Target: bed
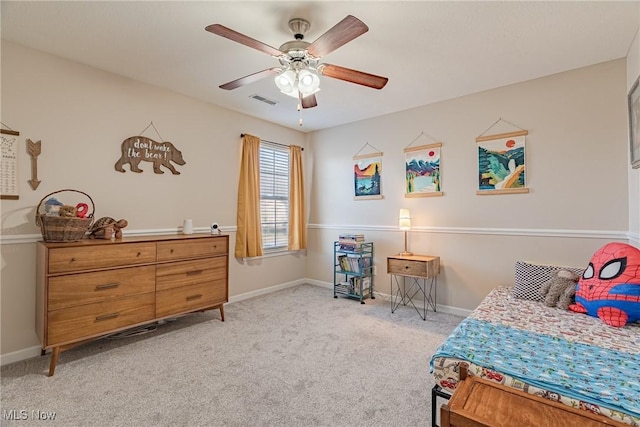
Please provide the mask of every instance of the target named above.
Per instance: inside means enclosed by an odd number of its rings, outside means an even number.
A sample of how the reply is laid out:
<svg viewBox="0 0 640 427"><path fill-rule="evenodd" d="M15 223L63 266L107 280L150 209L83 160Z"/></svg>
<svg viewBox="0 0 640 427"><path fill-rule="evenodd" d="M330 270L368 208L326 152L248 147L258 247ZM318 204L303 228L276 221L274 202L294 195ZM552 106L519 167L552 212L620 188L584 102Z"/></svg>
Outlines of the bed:
<svg viewBox="0 0 640 427"><path fill-rule="evenodd" d="M640 323L633 323L621 328L610 327L595 317L547 306L541 302L514 297L513 287L499 287L492 290L477 308L462 322L430 358L430 368L436 382L432 395L432 412L435 420L437 396L448 397L453 393L459 380L460 363L467 363L469 375L474 375L578 408L597 413L633 426L640 426Z"/></svg>

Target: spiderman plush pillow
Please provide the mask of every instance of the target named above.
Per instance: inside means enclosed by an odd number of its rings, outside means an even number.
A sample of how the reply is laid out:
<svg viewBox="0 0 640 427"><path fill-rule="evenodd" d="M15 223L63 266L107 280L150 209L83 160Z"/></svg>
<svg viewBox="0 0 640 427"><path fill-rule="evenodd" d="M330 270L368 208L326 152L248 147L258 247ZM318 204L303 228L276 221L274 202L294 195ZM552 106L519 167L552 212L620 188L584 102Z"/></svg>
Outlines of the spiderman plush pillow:
<svg viewBox="0 0 640 427"><path fill-rule="evenodd" d="M575 303L568 308L572 311L598 317L608 325L618 327L640 320L640 249L621 243L609 243L602 247L593 255L576 288Z"/></svg>

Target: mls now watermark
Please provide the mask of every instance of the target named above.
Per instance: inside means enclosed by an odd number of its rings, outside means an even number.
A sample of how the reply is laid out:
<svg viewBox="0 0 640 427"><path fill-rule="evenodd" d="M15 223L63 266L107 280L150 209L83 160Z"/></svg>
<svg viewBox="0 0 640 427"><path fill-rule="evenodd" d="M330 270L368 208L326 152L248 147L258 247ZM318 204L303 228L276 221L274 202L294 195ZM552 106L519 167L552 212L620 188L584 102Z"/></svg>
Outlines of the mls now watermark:
<svg viewBox="0 0 640 427"><path fill-rule="evenodd" d="M13 409L11 410L2 410L2 416L3 420L13 420L17 421L22 420L34 420L51 421L56 419L56 413L52 411L34 410L23 410Z"/></svg>

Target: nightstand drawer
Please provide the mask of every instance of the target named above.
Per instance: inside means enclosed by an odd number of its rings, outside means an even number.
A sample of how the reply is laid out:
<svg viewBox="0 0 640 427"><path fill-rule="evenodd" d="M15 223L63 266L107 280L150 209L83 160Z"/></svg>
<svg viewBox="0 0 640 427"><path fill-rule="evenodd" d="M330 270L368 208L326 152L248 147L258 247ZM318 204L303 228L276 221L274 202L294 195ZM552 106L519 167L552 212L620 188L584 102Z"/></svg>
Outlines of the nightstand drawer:
<svg viewBox="0 0 640 427"><path fill-rule="evenodd" d="M388 273L391 274L407 275L412 276L425 277L426 273L426 264L423 262L402 260L392 259L388 259Z"/></svg>
<svg viewBox="0 0 640 427"><path fill-rule="evenodd" d="M148 292L155 292L155 266L144 266L89 273L84 273L52 277L49 281L49 294L48 307L49 311L67 307L97 302L107 299Z"/></svg>

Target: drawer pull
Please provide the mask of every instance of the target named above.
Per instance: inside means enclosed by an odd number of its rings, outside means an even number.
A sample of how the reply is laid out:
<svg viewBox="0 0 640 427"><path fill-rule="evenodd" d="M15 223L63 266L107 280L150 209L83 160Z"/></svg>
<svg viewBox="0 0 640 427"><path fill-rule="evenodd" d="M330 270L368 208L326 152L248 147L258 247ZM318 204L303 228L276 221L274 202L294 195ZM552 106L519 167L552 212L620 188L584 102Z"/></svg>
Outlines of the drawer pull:
<svg viewBox="0 0 640 427"><path fill-rule="evenodd" d="M139 257L141 256L141 252L138 252L136 256Z"/></svg>
<svg viewBox="0 0 640 427"><path fill-rule="evenodd" d="M203 295L201 294L195 294L197 295L193 295L186 297L186 301L191 301L196 300L202 298Z"/></svg>
<svg viewBox="0 0 640 427"><path fill-rule="evenodd" d="M119 287L119 283L110 283L108 284L101 284L96 286L96 291L112 289Z"/></svg>
<svg viewBox="0 0 640 427"><path fill-rule="evenodd" d="M172 255L174 253L174 249L171 249L170 252Z"/></svg>
<svg viewBox="0 0 640 427"><path fill-rule="evenodd" d="M407 265L406 264L405 269L409 269L410 267L411 266Z"/></svg>
<svg viewBox="0 0 640 427"><path fill-rule="evenodd" d="M198 275L203 273L203 270L195 270L191 271L189 271L185 274L188 276L191 276Z"/></svg>
<svg viewBox="0 0 640 427"><path fill-rule="evenodd" d="M111 313L99 316L98 315L95 319L96 323L98 321L102 321L110 319L117 318L119 315L118 311L114 313Z"/></svg>

